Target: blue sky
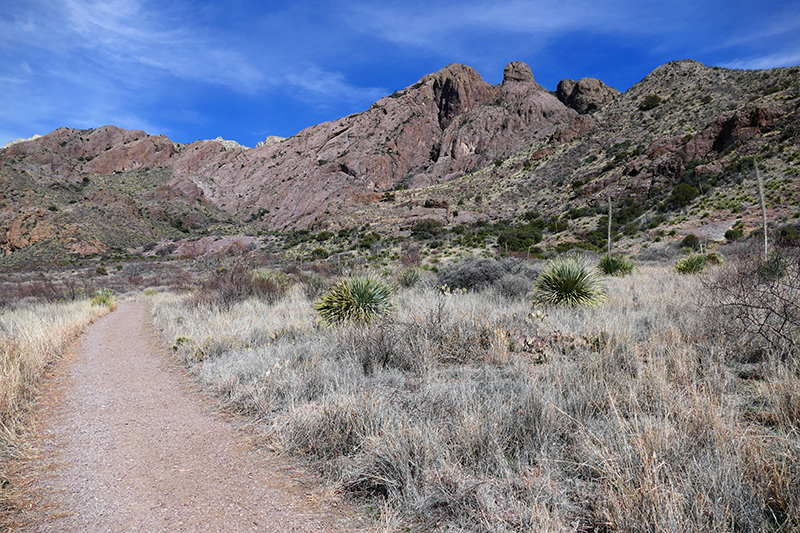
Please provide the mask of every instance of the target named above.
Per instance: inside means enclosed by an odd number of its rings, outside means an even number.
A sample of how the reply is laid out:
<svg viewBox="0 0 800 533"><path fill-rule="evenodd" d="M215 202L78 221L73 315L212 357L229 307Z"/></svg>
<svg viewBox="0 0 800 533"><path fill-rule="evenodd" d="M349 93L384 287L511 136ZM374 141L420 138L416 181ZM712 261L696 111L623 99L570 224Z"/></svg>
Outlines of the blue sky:
<svg viewBox="0 0 800 533"><path fill-rule="evenodd" d="M596 77L624 92L656 67L672 60L692 58L711 66L752 69L800 65L800 0L658 0L440 0L367 1L363 0L228 1L108 0L0 0L0 147L11 139L46 133L58 127L93 128L108 124L164 135L183 143L220 136L251 146L268 135L291 136L306 127L367 109L373 102L453 62L471 65L490 83L501 83L503 67L512 60L528 62L538 83L553 91L561 78Z"/></svg>

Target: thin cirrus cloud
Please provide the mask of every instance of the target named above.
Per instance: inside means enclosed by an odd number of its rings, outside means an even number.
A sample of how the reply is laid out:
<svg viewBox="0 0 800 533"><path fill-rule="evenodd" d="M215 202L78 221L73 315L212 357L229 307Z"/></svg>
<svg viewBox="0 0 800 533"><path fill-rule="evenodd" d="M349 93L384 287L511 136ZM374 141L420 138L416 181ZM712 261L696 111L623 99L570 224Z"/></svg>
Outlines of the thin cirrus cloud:
<svg viewBox="0 0 800 533"><path fill-rule="evenodd" d="M692 58L711 65L735 68L769 68L800 64L800 4L800 0L775 0L768 4L744 0L448 0L294 0L217 2L210 0L27 0L0 3L0 102L0 142L50 131L60 126L95 127L108 124L166 134L181 142L221 135L251 145L260 140L252 131L288 135L305 127L366 109L372 102L454 61L471 65L496 82L508 60L528 61L540 83L551 90L562 77L598 77L624 91L654 68L670 60Z"/></svg>

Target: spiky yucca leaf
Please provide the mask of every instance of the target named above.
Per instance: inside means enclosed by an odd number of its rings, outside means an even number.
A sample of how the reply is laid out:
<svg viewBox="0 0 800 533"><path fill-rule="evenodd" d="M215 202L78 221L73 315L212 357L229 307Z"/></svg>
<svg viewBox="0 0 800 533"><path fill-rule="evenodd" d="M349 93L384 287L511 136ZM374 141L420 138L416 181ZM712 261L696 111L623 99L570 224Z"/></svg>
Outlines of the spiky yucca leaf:
<svg viewBox="0 0 800 533"><path fill-rule="evenodd" d="M369 324L375 320L388 314L392 309L392 301L393 289L385 282L372 276L354 276L340 280L330 287L315 304L315 309L321 316L322 322L331 325L345 323Z"/></svg>
<svg viewBox="0 0 800 533"><path fill-rule="evenodd" d="M556 305L572 307L596 307L606 299L602 274L585 259L573 257L553 259L545 268L537 280L534 298L534 303L548 305Z"/></svg>

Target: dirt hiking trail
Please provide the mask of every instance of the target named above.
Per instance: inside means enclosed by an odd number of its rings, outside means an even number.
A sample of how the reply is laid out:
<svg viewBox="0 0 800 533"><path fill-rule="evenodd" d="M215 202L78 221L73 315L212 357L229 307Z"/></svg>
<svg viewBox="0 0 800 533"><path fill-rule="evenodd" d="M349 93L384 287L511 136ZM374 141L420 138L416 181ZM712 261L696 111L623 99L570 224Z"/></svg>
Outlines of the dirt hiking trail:
<svg viewBox="0 0 800 533"><path fill-rule="evenodd" d="M75 355L65 360L38 406L42 437L40 457L34 464L43 501L38 522L21 531L32 532L230 532L301 532L352 531L357 529L349 511L333 508L314 497L315 484L312 478L299 476L279 461L257 451L246 433L236 428L236 424L222 419L185 374L169 365L149 326L150 316L146 303L126 303L91 326L78 344Z"/></svg>

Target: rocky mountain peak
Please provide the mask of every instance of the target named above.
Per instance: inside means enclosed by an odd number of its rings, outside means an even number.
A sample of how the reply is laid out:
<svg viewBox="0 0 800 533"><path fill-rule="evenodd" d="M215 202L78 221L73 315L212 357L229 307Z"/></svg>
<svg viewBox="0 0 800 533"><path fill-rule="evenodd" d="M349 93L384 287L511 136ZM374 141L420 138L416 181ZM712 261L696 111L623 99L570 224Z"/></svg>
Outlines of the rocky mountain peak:
<svg viewBox="0 0 800 533"><path fill-rule="evenodd" d="M508 64L504 69L504 75L503 84L516 83L535 83L534 77L530 68L525 62L516 61Z"/></svg>
<svg viewBox="0 0 800 533"><path fill-rule="evenodd" d="M482 79L478 72L468 66L457 64L451 64L432 75L433 81L432 87L434 100L438 108L438 121L442 130L446 129L455 117L476 106L491 100L494 95L493 87Z"/></svg>

